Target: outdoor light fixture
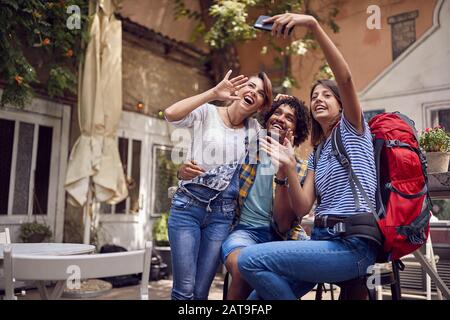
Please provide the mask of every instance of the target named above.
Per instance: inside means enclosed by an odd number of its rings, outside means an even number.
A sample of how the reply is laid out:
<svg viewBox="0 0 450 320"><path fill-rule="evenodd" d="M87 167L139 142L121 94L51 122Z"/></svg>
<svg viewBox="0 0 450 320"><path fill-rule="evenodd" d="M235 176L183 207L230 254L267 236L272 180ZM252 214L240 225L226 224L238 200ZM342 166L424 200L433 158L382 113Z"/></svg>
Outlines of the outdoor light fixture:
<svg viewBox="0 0 450 320"><path fill-rule="evenodd" d="M138 102L136 106L136 108L140 111L142 111L143 110L145 106L143 102Z"/></svg>

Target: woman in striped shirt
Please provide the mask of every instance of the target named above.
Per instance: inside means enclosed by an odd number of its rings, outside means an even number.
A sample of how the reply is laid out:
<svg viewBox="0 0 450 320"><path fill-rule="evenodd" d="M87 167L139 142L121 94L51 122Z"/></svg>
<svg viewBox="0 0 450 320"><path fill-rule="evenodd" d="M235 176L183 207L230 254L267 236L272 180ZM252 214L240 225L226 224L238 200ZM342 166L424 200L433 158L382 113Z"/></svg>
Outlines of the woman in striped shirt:
<svg viewBox="0 0 450 320"><path fill-rule="evenodd" d="M238 260L239 270L248 283L255 289L252 298L273 299L297 299L309 291L318 283L331 283L345 281L366 275L368 267L375 263L378 247L376 243L363 237L343 235L341 227L354 217L369 217L370 207L363 195L352 187L348 177L348 171L340 164L332 151L331 136L333 129L340 130L343 145L347 153L354 171L368 196L367 200L375 204L376 174L370 130L364 119L349 67L341 54L314 17L300 14L285 13L271 18L265 22L273 22L272 34L285 37L297 26L308 28L315 36L336 78L336 82L328 80L319 81L312 87L310 111L313 119L312 140L315 146L321 145L321 151L318 155L318 159L314 159L316 152L312 153L309 160L307 177L303 186L298 183L295 174L295 158L292 146L289 141L279 144L269 138L261 141L261 145L270 155L272 160L287 172L289 196L293 208L297 208L295 213L299 218L309 213L316 199L315 222L310 241L274 242L252 246L242 250Z"/></svg>

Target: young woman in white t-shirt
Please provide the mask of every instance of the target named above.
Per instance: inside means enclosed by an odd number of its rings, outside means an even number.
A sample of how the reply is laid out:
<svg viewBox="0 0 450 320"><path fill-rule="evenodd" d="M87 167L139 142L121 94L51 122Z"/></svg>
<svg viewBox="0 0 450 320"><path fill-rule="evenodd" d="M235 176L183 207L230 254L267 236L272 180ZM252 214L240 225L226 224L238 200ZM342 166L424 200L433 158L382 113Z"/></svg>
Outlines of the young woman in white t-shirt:
<svg viewBox="0 0 450 320"><path fill-rule="evenodd" d="M165 110L165 118L176 127L190 129L191 141L187 156L191 163L184 172L172 202L169 218L169 239L171 247L173 272L172 300L206 300L219 263L221 246L229 232L234 218L239 188L239 163L245 158L247 145L260 128L256 120L250 117L255 113L269 107L272 100L272 89L270 80L264 72L248 78L241 75L230 79L231 69L219 84L203 93L177 102ZM228 105L224 107L217 107L209 103L216 100L227 101Z"/></svg>

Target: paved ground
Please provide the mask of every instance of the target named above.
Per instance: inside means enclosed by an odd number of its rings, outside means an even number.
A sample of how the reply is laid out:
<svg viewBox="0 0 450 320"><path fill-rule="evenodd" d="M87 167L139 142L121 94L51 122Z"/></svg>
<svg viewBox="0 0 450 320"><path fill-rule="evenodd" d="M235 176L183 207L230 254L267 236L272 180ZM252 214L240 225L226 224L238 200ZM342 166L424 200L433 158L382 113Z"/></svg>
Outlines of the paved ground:
<svg viewBox="0 0 450 320"><path fill-rule="evenodd" d="M138 299L139 286L129 286L131 287L115 288L100 296L92 298L83 298L89 300L130 300ZM149 300L169 300L172 284L172 280L168 279L167 280L151 281L149 288ZM222 300L223 284L223 276L218 273L212 285L209 297L210 300ZM24 295L18 294L18 300L34 300L41 299L37 290L27 290ZM313 300L315 296L315 292L313 291L306 295L302 300ZM323 299L326 300L332 299L330 293L323 293ZM335 291L335 297L338 297L338 288Z"/></svg>

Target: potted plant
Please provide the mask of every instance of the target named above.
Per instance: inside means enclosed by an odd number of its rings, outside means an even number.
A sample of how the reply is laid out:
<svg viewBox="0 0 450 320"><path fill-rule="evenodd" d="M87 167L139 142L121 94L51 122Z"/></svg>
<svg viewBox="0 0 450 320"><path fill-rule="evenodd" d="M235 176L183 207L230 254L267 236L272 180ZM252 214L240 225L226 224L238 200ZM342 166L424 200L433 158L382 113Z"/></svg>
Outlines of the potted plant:
<svg viewBox="0 0 450 320"><path fill-rule="evenodd" d="M19 237L23 242L32 243L37 243L49 240L52 236L52 232L50 226L44 223L40 223L36 221L32 222L27 222L20 225Z"/></svg>
<svg viewBox="0 0 450 320"><path fill-rule="evenodd" d="M170 275L172 271L171 255L169 239L168 234L168 222L169 214L166 212L159 217L154 221L152 230L154 243L155 245L155 249L161 256L163 260L168 266L168 275Z"/></svg>
<svg viewBox="0 0 450 320"><path fill-rule="evenodd" d="M450 156L449 152L450 150L450 138L447 132L445 132L444 128L440 126L437 126L433 128L426 128L422 133L419 139L420 147L425 151L428 164L428 172L431 173L447 172L449 164Z"/></svg>

